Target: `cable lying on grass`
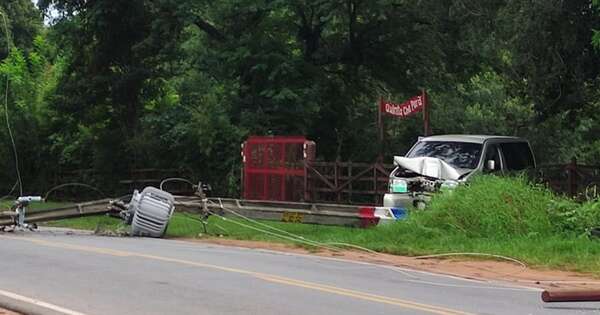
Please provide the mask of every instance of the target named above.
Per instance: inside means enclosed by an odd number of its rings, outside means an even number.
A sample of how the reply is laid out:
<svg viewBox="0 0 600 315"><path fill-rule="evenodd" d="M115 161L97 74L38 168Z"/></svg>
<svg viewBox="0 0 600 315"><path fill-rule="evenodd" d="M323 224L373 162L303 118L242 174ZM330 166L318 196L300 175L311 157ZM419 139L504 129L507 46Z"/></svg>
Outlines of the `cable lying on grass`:
<svg viewBox="0 0 600 315"><path fill-rule="evenodd" d="M308 240L300 236L288 236L280 234L239 222L232 220L230 220L224 216L215 212L209 210L210 214L220 218L225 221L256 231L287 240L294 242L301 243L315 247L327 249L333 251L339 251L342 249L336 247L328 246L319 242Z"/></svg>
<svg viewBox="0 0 600 315"><path fill-rule="evenodd" d="M249 225L239 222L231 220L220 214L209 210L210 214L220 218L225 221L253 230L283 239L291 241L305 244L334 251L341 251L342 249L338 247L332 248L330 245L355 248L376 256L382 253L357 245L339 242L320 242L308 240L304 237L269 225L242 215L233 210L216 203L212 202L215 205L219 205L220 209L233 214L238 217L248 221L285 234L283 235ZM523 267L523 270L528 267L522 262L516 259L504 256L484 253L447 253L441 254L413 257L413 259L423 259L453 256L484 256L497 258L507 260L518 264ZM417 279L419 278L406 272L391 266L379 266L385 269L391 270L395 272L399 272L410 278ZM438 283L432 282L427 283L433 285L438 285ZM439 285L443 285L441 282Z"/></svg>
<svg viewBox="0 0 600 315"><path fill-rule="evenodd" d="M519 265L524 269L528 268L526 264L514 258L509 257L500 255L490 254L485 253L467 252L455 252L451 253L446 253L427 255L412 257L415 259L426 259L446 257L455 256L478 256L491 257L500 259L513 262Z"/></svg>
<svg viewBox="0 0 600 315"><path fill-rule="evenodd" d="M339 242L320 242L308 239L301 235L295 234L248 217L234 210L224 206L220 198L218 198L218 203L207 199L205 194L201 192L202 202L204 203L203 210L221 219L246 228L278 238L326 249L335 251L339 251L344 247L354 248L377 256L378 252L368 248L354 244ZM444 254L414 257L420 259L461 255L482 256L487 256L507 260L518 264L525 268L525 264L516 259L500 255L481 253L449 253ZM228 220L224 215L208 209L207 204L215 206L222 211L229 213L254 225L246 224L232 220ZM164 182L171 180L177 180L192 184L192 181L182 178L169 178L161 181L161 190ZM199 220L206 226L206 217L205 220Z"/></svg>

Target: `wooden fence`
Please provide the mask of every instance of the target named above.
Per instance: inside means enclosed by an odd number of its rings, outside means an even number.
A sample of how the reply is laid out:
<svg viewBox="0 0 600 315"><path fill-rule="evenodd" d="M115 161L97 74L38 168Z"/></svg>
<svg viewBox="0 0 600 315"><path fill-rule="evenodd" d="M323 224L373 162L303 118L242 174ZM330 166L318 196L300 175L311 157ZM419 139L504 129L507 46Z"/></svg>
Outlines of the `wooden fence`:
<svg viewBox="0 0 600 315"><path fill-rule="evenodd" d="M132 193L134 189L142 189L147 186L159 187L161 181L166 178L179 177L188 178L190 173L177 169L164 169L147 168L143 169L134 169L118 177L117 182L102 186L103 179L116 177L89 169L83 169L61 172L54 179L55 185L67 183L82 183L97 186L104 193L111 196L123 195ZM98 197L97 192L76 186L69 186L53 193L54 197L78 200L82 200L92 197ZM185 194L190 193L192 189L189 184L178 182L170 182L165 184L169 191L178 194Z"/></svg>
<svg viewBox="0 0 600 315"><path fill-rule="evenodd" d="M382 198L388 188L389 173L394 169L393 164L375 163L338 162L315 162L305 163L304 190L304 201L311 202L324 202L370 204L382 205ZM546 184L552 191L580 200L596 199L600 197L600 165L582 165L577 163L575 158L569 164L553 164L541 165L529 173L530 178L536 182Z"/></svg>
<svg viewBox="0 0 600 315"><path fill-rule="evenodd" d="M321 202L355 204L370 204L381 205L383 196L388 188L389 173L395 168L392 164L379 163L333 162L304 162L304 175L297 178L287 178L294 181L293 188L294 201ZM545 184L555 192L581 200L600 197L600 166L584 165L578 164L574 158L569 164L554 164L540 165L529 174L534 181ZM99 181L103 174L87 169L62 172L54 180L55 185L72 182L76 182L99 186L107 195L114 196L121 194L129 194L135 189L140 189L146 186L158 186L161 180L170 177L178 177L189 178L189 172L177 169L153 169L149 168L133 170L123 176L111 187L102 187ZM53 193L53 197L64 198L72 198L83 200L99 197L97 193L75 186L62 189ZM187 194L192 191L188 184L176 182L167 183L168 190L178 194Z"/></svg>
<svg viewBox="0 0 600 315"><path fill-rule="evenodd" d="M539 182L547 184L549 188L558 193L581 200L586 199L594 199L600 197L600 165L584 165L578 164L576 159L572 159L570 163L566 164L556 164L540 165L530 175Z"/></svg>
<svg viewBox="0 0 600 315"><path fill-rule="evenodd" d="M394 167L392 164L377 163L363 163L343 162L338 161L334 162L313 162L305 163L304 190L304 201L317 202L353 203L364 204L381 204L383 196L387 190L389 174Z"/></svg>

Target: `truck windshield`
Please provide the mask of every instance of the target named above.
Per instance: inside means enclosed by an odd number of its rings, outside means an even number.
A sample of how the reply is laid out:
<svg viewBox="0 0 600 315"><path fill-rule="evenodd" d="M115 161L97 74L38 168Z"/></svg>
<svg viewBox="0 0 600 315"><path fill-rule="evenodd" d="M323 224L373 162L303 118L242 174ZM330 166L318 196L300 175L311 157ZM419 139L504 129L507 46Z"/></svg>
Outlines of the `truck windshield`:
<svg viewBox="0 0 600 315"><path fill-rule="evenodd" d="M408 154L407 157L411 158L418 157L432 157L441 159L455 168L460 169L475 169L478 165L480 156L482 149L482 144L462 142L430 141L421 141L423 142L418 142Z"/></svg>

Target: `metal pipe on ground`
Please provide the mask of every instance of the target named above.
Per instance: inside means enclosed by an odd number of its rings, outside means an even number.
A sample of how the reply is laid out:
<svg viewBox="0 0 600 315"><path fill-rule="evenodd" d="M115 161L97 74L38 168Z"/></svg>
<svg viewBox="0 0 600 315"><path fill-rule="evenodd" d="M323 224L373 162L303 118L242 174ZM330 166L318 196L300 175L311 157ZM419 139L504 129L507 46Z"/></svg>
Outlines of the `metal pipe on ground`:
<svg viewBox="0 0 600 315"><path fill-rule="evenodd" d="M543 301L548 303L551 302L596 302L600 301L600 290L596 289L597 290L586 289L588 290L546 290L542 292L541 297Z"/></svg>

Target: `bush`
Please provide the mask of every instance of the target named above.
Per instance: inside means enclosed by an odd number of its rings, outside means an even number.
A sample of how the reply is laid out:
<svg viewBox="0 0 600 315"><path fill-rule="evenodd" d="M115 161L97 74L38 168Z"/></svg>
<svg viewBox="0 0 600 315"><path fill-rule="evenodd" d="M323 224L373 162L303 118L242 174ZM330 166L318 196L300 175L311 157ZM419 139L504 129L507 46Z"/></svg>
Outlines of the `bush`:
<svg viewBox="0 0 600 315"><path fill-rule="evenodd" d="M458 233L469 237L504 238L520 236L530 237L550 235L560 233L588 233L591 227L600 226L600 201L579 204L569 199L557 196L543 186L530 183L526 178L521 176L513 177L479 176L470 181L468 185L460 186L456 190L438 194L434 196L427 211L413 213L408 223L426 229L434 229L441 233Z"/></svg>
<svg viewBox="0 0 600 315"><path fill-rule="evenodd" d="M591 229L595 227L600 227L600 200L588 201L582 204L578 204L571 200L564 199L553 202L549 210L549 213L555 224L561 231L573 232L579 234L585 234L589 235Z"/></svg>

